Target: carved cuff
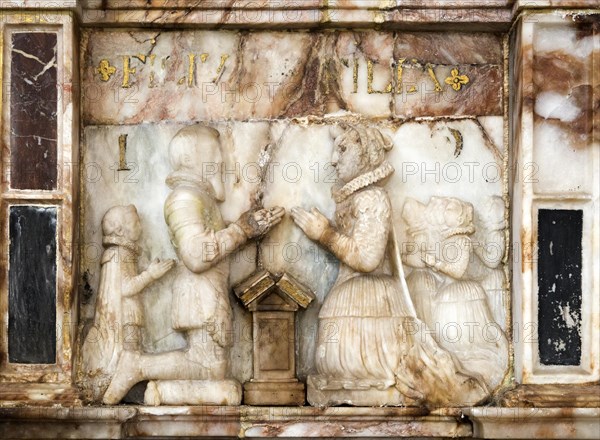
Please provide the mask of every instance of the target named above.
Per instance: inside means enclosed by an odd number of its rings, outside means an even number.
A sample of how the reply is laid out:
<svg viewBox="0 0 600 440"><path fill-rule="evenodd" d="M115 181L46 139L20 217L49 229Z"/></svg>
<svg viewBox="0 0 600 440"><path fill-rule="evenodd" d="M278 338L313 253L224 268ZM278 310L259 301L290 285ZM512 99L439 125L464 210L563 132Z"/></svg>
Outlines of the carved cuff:
<svg viewBox="0 0 600 440"><path fill-rule="evenodd" d="M333 250L334 246L334 245L337 241L337 232L331 225L327 225L329 226L324 230L319 239L319 242L328 248L328 249Z"/></svg>
<svg viewBox="0 0 600 440"><path fill-rule="evenodd" d="M248 239L252 238L258 235L259 227L258 223L255 220L252 212L247 212L242 214L239 219L234 223L240 227L243 232Z"/></svg>
<svg viewBox="0 0 600 440"><path fill-rule="evenodd" d="M239 245L243 244L248 237L247 233L246 232L238 222L234 222L229 225L234 228L233 232L236 237L233 238L234 242L235 242ZM238 237L236 236L239 236L239 240ZM241 243L237 243L240 242L241 240Z"/></svg>
<svg viewBox="0 0 600 440"><path fill-rule="evenodd" d="M147 269L140 274L140 278L142 283L144 287L149 285L152 282L160 278L161 277L155 278L152 275Z"/></svg>

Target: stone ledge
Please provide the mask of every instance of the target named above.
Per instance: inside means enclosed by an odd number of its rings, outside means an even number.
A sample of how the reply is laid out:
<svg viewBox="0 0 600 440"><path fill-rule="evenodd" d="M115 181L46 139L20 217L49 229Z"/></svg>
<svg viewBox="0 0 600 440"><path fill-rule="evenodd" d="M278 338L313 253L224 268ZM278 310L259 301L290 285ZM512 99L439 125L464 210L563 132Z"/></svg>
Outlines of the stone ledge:
<svg viewBox="0 0 600 440"><path fill-rule="evenodd" d="M81 1L73 0L57 0L53 1L35 0L0 0L0 9L50 9L54 10L61 9L75 9Z"/></svg>
<svg viewBox="0 0 600 440"><path fill-rule="evenodd" d="M0 409L0 438L125 438L148 437L278 437L282 438L311 437L472 437L471 425L466 418L462 418L459 410L443 410L436 413L428 413L424 408L362 408L340 407L319 409L310 407L251 407L247 406L231 407L152 407L130 406L108 407L27 407Z"/></svg>
<svg viewBox="0 0 600 440"><path fill-rule="evenodd" d="M480 407L461 409L441 409L428 413L424 408L375 408L335 407L322 409L309 407L214 407L208 406L160 407L125 406L111 407L28 407L0 408L0 438L82 438L193 437L249 437L262 438L275 437L284 438L307 437L407 437L498 438L597 438L600 431L600 408L516 408Z"/></svg>
<svg viewBox="0 0 600 440"><path fill-rule="evenodd" d="M499 402L502 406L513 407L550 408L564 407L595 408L600 407L600 384L593 384L574 386L570 384L540 384L538 385L520 385L513 389L507 391L499 398Z"/></svg>
<svg viewBox="0 0 600 440"><path fill-rule="evenodd" d="M353 28L369 28L378 27L382 29L407 30L464 29L467 24L471 31L488 31L499 32L508 31L513 19L512 8L445 8L441 7L374 10L365 8L347 9L319 8L306 9L302 8L266 8L225 10L221 8L208 9L84 9L81 13L81 23L86 26L96 25L107 26L140 26L156 28L183 27L233 29L249 28L256 29L303 29L352 27Z"/></svg>
<svg viewBox="0 0 600 440"><path fill-rule="evenodd" d="M539 438L548 439L566 439L570 438L587 439L598 439L600 435L600 408L510 408L488 407L465 408L464 412L469 418L473 425L473 434L475 438L514 439L535 439Z"/></svg>
<svg viewBox="0 0 600 440"><path fill-rule="evenodd" d="M598 8L597 0L466 0L445 3L438 0L390 0L369 3L369 0L277 0L270 3L263 0L236 0L229 2L218 0L192 1L140 0L129 1L119 0L90 0L86 1L62 0L55 2L43 2L31 0L0 1L0 10L75 10L82 25L157 27L168 28L198 27L203 28L303 29L330 28L378 28L390 30L463 30L466 25L471 31L506 32L519 14L528 10Z"/></svg>

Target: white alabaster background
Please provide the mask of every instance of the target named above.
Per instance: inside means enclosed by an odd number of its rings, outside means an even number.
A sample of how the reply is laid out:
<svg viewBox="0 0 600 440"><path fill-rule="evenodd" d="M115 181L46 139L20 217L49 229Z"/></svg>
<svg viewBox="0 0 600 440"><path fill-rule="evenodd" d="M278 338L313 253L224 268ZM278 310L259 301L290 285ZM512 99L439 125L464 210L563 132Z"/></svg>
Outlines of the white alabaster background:
<svg viewBox="0 0 600 440"><path fill-rule="evenodd" d="M100 221L105 211L115 204L135 204L141 217L143 233L139 243L141 248L140 267L144 268L152 258L176 258L163 217L163 203L169 191L164 181L170 170L168 159L168 142L183 125L163 123L126 126L90 126L85 129L83 217L83 234L82 271L88 284L83 296L82 321L91 319L99 279L101 243ZM353 121L348 117L333 117L318 121L224 122L211 124L220 131L226 172L223 177L228 197L220 208L226 221L231 222L258 200L266 207L281 205L288 210L294 206L317 207L331 219L335 208L329 193L335 177L329 165L333 145L329 132L330 126L340 121ZM473 203L476 217L487 197L503 195L503 176L498 174L502 168L501 117L488 117L480 121L476 118L399 122L382 122L376 125L394 141L394 147L387 156L397 171L386 185L394 208L394 219L399 241L404 241L405 226L401 217L401 209L408 196L426 203L431 196L454 196ZM318 310L337 274L338 264L333 257L307 239L288 216L261 241L260 261L265 268L273 272L288 272L316 292L317 300L306 311L300 312L298 323L298 374L302 379L312 370ZM171 274L167 276L143 292L146 326L143 346L150 353L184 347L183 337L171 329ZM232 374L243 382L251 377L252 353L250 316L231 295L234 312L234 346L231 353ZM255 245L251 244L231 257L231 285L239 282L255 270L257 255ZM118 136L127 133L127 158L131 171L114 172L118 156ZM459 155L450 129L460 131L464 145ZM261 180L259 174L261 163L267 171Z"/></svg>

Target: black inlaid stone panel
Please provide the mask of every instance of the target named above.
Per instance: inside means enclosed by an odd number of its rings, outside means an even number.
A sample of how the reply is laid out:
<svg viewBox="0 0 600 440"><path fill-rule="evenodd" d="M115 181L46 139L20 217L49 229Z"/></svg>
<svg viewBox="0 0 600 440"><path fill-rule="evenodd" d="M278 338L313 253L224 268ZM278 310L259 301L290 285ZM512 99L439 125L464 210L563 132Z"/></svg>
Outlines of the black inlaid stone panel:
<svg viewBox="0 0 600 440"><path fill-rule="evenodd" d="M540 209L538 213L538 322L539 352L541 365L580 365L581 357L582 273L582 244L583 210L562 210Z"/></svg>
<svg viewBox="0 0 600 440"><path fill-rule="evenodd" d="M57 37L57 33L27 32L29 33L13 33L11 44L10 111L11 187L17 189L37 189L48 190L55 189L57 184Z"/></svg>
<svg viewBox="0 0 600 440"><path fill-rule="evenodd" d="M10 238L9 255L8 347L10 363L30 363L51 364L56 362L56 221L57 209L53 207L27 206L11 206L10 211L9 234Z"/></svg>

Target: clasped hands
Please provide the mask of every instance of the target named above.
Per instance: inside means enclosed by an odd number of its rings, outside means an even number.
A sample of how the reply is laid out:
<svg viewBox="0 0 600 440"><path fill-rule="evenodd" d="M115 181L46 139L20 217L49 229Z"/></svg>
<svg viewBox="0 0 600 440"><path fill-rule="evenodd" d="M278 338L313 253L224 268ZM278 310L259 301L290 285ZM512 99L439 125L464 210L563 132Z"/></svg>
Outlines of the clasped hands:
<svg viewBox="0 0 600 440"><path fill-rule="evenodd" d="M248 238L254 238L264 234L281 221L285 213L285 209L280 206L253 211L249 211L243 214L236 223L240 226ZM311 240L318 241L326 230L330 227L329 221L317 208L313 208L309 211L296 207L291 209L291 215L294 221Z"/></svg>
<svg viewBox="0 0 600 440"><path fill-rule="evenodd" d="M291 214L294 221L312 241L320 241L326 230L330 228L329 220L316 208L314 207L309 211L299 207L295 207L291 209Z"/></svg>

